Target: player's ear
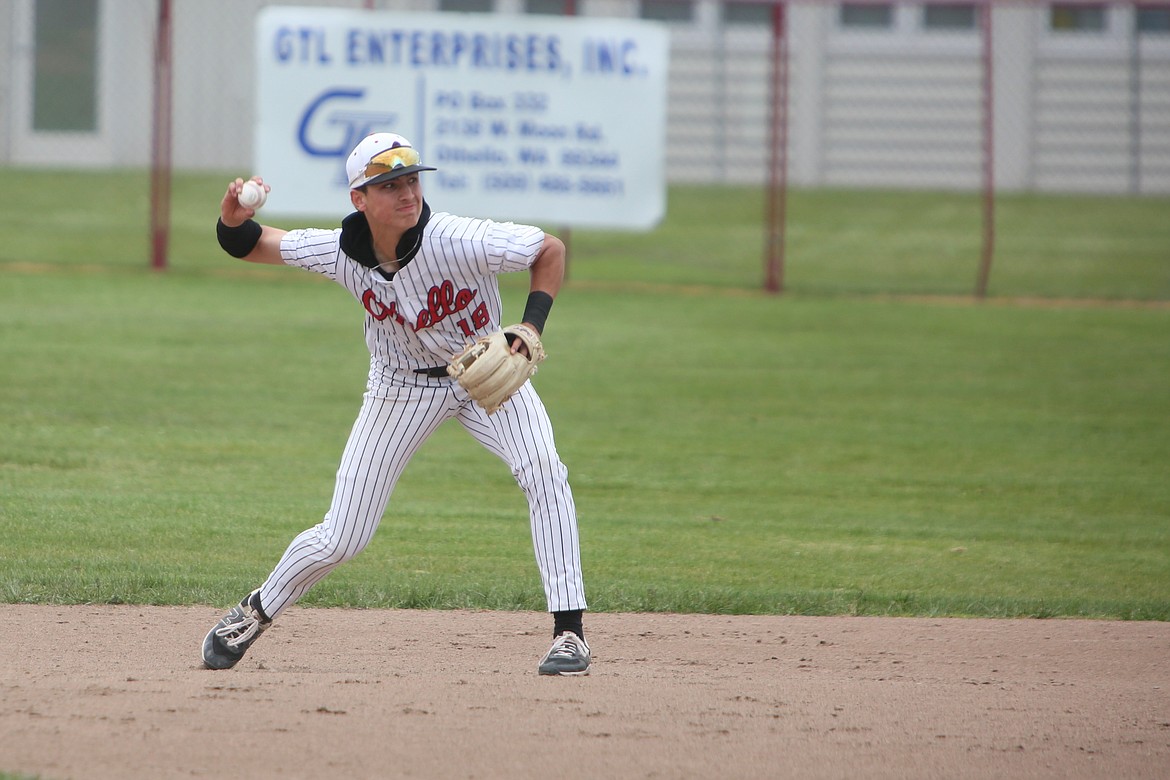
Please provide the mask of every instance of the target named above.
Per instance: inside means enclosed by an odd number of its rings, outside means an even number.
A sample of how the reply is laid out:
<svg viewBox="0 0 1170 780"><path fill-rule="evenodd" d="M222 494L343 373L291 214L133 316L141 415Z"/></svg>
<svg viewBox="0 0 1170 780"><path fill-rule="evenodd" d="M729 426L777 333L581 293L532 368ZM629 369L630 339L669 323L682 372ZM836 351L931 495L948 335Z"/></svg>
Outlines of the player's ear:
<svg viewBox="0 0 1170 780"><path fill-rule="evenodd" d="M364 189L350 189L351 203L357 211L365 211L365 193Z"/></svg>

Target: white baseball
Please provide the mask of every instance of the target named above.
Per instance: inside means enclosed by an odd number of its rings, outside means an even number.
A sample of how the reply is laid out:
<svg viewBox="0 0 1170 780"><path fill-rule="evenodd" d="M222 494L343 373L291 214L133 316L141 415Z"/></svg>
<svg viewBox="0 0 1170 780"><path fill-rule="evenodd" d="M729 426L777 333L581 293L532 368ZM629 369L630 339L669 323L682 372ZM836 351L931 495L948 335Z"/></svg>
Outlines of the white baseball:
<svg viewBox="0 0 1170 780"><path fill-rule="evenodd" d="M258 184L255 181L249 180L243 183L238 195L238 200L241 205L247 208L254 209L258 209L263 206L266 201L267 194L263 186Z"/></svg>

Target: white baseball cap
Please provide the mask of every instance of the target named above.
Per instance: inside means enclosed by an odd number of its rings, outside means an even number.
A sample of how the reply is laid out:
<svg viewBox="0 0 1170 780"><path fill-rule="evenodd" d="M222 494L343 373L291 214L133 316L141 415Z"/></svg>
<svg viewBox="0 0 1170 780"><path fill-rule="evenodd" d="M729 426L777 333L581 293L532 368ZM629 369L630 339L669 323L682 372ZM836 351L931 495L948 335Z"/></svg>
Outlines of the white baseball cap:
<svg viewBox="0 0 1170 780"><path fill-rule="evenodd" d="M398 134L382 132L368 135L356 146L347 159L346 170L350 188L357 189L369 184L388 180L419 171L427 171L438 170L433 167L422 165L419 153L412 146L409 140Z"/></svg>

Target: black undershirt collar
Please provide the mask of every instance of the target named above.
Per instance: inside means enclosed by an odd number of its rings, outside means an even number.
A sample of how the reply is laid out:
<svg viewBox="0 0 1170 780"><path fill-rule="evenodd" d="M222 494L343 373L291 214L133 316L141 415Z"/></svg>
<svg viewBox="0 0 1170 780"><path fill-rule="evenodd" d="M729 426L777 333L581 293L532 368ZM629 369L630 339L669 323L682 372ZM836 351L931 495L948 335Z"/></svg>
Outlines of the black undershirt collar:
<svg viewBox="0 0 1170 780"><path fill-rule="evenodd" d="M393 278L394 273L389 273L382 269L374 253L371 231L365 214L361 212L354 212L343 219L340 246L344 253L362 265L376 270L389 280ZM424 199L421 215L416 225L405 232L396 247L396 257L399 263L399 270L405 267L415 256L421 247L423 231L431 215L431 209Z"/></svg>

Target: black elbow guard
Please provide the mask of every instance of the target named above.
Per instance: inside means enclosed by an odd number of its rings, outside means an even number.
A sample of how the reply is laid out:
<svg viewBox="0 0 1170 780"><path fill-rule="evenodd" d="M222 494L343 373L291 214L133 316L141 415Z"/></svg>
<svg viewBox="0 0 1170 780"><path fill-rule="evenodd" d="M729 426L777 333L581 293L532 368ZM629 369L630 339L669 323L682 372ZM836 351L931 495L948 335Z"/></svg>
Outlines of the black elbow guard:
<svg viewBox="0 0 1170 780"><path fill-rule="evenodd" d="M217 223L217 238L222 248L232 256L242 259L252 252L260 240L263 230L261 225L250 218L240 225L235 227L227 227L220 218Z"/></svg>

